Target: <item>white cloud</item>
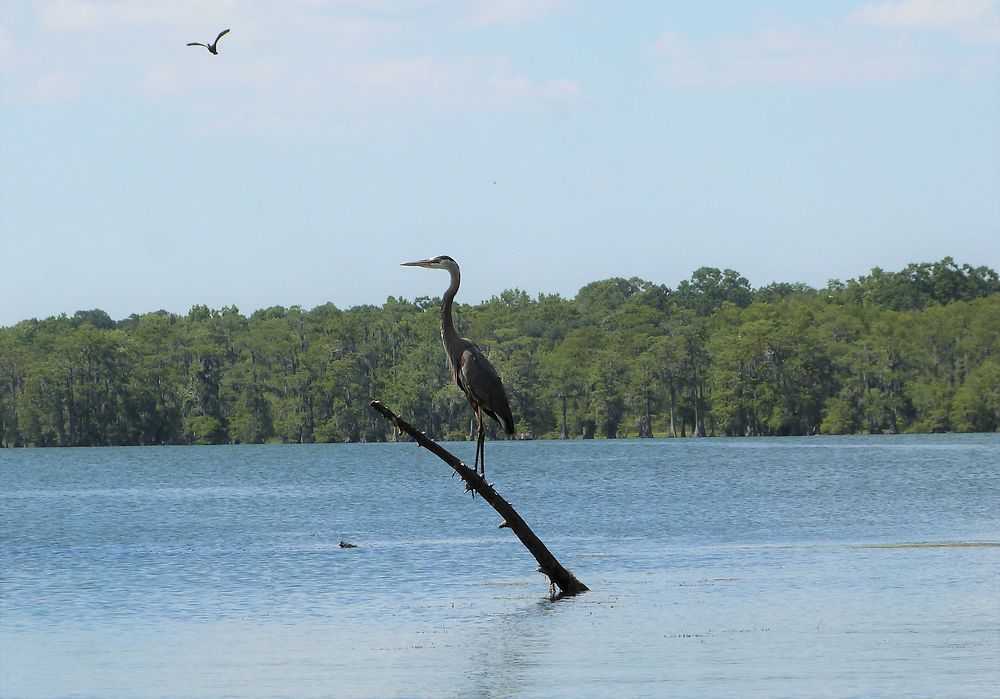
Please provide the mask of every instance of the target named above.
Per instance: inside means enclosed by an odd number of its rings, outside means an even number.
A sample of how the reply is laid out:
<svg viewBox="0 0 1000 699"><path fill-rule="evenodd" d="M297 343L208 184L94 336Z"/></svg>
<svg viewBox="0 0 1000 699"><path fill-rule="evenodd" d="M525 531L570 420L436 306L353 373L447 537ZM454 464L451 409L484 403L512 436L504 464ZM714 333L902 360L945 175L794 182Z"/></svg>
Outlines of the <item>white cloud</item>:
<svg viewBox="0 0 1000 699"><path fill-rule="evenodd" d="M480 0L472 4L471 19L473 23L488 25L517 23L537 20L563 8L567 5L566 0Z"/></svg>
<svg viewBox="0 0 1000 699"><path fill-rule="evenodd" d="M138 2L122 0L48 0L36 5L39 22L45 29L68 32L90 32L104 30L119 30L123 28L143 26L164 26L175 27L208 24L214 25L218 20L233 14L241 3L236 0L214 0L210 4L196 0L171 0L167 2Z"/></svg>
<svg viewBox="0 0 1000 699"><path fill-rule="evenodd" d="M354 132L410 122L409 115L449 118L458 110L494 109L537 113L564 109L576 103L581 88L563 76L539 76L513 67L507 57L447 46L448 40L483 29L469 20L470 14L485 22L531 21L561 5L563 0L464 3L390 0L246 0L149 2L128 0L54 0L20 7L16 30L8 36L0 31L0 56L14 53L12 37L31 52L19 56L19 64L4 59L4 98L48 102L80 98L85 88L115 98L138 96L188 116L207 131L244 127L262 130L279 123L286 131L321 124ZM233 29L215 57L183 46L188 41L206 41L224 26Z"/></svg>
<svg viewBox="0 0 1000 699"><path fill-rule="evenodd" d="M864 5L852 14L852 19L858 23L887 29L933 31L948 33L963 41L997 43L1000 39L1000 3L995 0L885 0Z"/></svg>
<svg viewBox="0 0 1000 699"><path fill-rule="evenodd" d="M560 108L573 104L581 92L579 84L567 79L533 80L512 70L505 60L494 58L465 58L448 61L428 56L384 59L333 65L330 76L347 89L347 99L370 104L403 104L431 110L440 109L522 108L541 109L548 107Z"/></svg>
<svg viewBox="0 0 1000 699"><path fill-rule="evenodd" d="M30 82L14 84L3 90L5 100L21 104L56 104L74 100L84 93L90 82L89 77L80 72L48 72L37 76Z"/></svg>
<svg viewBox="0 0 1000 699"><path fill-rule="evenodd" d="M17 58L17 47L13 38L8 30L2 25L0 25L0 77L5 73L13 71L16 66Z"/></svg>
<svg viewBox="0 0 1000 699"><path fill-rule="evenodd" d="M1000 3L976 0L948 2L928 0L893 0L863 6L847 17L824 23L777 23L743 36L694 40L668 31L649 47L656 61L655 77L664 84L686 86L709 85L810 85L847 83L858 84L906 81L933 75L946 75L972 80L986 76L996 80L1000 64L995 53L984 53L993 47L957 51L928 37L928 31L944 32L963 41L985 41L1000 28Z"/></svg>
<svg viewBox="0 0 1000 699"><path fill-rule="evenodd" d="M854 82L881 82L907 78L922 72L936 70L936 59L913 50L905 40L878 42L840 30L820 30L808 27L787 26L769 28L747 37L694 42L672 33L664 34L652 47L652 53L658 60L656 76L662 82L673 85L800 85Z"/></svg>
<svg viewBox="0 0 1000 699"><path fill-rule="evenodd" d="M331 76L356 87L361 93L378 101L387 97L390 101L407 100L434 100L455 92L462 79L459 68L445 61L427 56L417 56L406 58L389 58L342 64L332 65Z"/></svg>
<svg viewBox="0 0 1000 699"><path fill-rule="evenodd" d="M504 104L527 104L540 111L560 111L576 106L583 92L581 86L572 80L558 78L537 82L533 82L523 77L504 73L491 76L490 83L494 97Z"/></svg>
<svg viewBox="0 0 1000 699"><path fill-rule="evenodd" d="M358 59L334 58L324 62L288 58L267 60L248 58L226 64L213 58L208 70L192 69L197 60L186 63L163 63L149 69L141 80L141 91L147 97L187 111L207 133L236 127L260 132L271 125L285 130L359 133L406 128L418 117L449 118L458 113L497 111L547 113L564 111L577 103L581 90L575 82L560 78L534 80L515 71L503 59L459 58L450 60L425 55Z"/></svg>

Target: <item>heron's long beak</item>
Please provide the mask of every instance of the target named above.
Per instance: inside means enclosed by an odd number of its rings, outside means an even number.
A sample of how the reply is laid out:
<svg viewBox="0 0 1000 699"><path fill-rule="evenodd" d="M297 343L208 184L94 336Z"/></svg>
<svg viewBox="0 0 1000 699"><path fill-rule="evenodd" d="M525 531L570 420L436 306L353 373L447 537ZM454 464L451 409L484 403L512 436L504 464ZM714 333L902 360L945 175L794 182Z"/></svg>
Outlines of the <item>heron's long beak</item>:
<svg viewBox="0 0 1000 699"><path fill-rule="evenodd" d="M411 266L424 267L426 268L431 267L432 263L430 259L424 259L426 260L421 260L410 262L405 263L401 263L401 266Z"/></svg>

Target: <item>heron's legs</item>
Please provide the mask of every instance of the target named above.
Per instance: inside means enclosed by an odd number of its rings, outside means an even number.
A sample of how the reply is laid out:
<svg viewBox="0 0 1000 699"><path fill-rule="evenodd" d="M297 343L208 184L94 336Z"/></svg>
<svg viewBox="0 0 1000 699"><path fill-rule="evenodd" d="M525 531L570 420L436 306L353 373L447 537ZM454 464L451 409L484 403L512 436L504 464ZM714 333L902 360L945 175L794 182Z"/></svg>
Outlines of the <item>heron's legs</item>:
<svg viewBox="0 0 1000 699"><path fill-rule="evenodd" d="M478 440L478 451L480 455L480 464L481 474L485 479L485 434L481 427L480 430Z"/></svg>
<svg viewBox="0 0 1000 699"><path fill-rule="evenodd" d="M483 477L485 477L485 451L484 449L485 435L483 428L483 421L481 408L477 406L476 410L477 424L477 442L475 464L476 472L480 473L480 466Z"/></svg>

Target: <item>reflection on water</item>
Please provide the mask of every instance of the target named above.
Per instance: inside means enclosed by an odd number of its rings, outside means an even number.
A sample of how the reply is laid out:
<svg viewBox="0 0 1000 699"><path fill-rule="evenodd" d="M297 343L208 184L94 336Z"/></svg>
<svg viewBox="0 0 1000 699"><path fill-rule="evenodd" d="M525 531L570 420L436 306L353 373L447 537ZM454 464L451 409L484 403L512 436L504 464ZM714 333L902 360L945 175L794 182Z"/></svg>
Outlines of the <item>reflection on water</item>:
<svg viewBox="0 0 1000 699"><path fill-rule="evenodd" d="M412 445L36 450L0 452L0 695L13 697L90 696L332 696L539 697L564 696L989 696L999 682L1000 550L1000 435L914 437L493 443L496 484L565 565L591 587L593 592L553 603L532 559L480 499L471 500L437 460ZM407 486L386 485L385 472ZM360 546L341 550L341 538Z"/></svg>

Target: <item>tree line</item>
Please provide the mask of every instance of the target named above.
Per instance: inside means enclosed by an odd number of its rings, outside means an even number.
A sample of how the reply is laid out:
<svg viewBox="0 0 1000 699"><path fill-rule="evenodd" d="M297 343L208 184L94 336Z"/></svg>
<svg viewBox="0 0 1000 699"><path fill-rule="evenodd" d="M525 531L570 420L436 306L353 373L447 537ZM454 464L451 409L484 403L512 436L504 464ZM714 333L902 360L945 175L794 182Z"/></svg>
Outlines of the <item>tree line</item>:
<svg viewBox="0 0 1000 699"><path fill-rule="evenodd" d="M456 327L479 344L503 375L520 435L538 438L597 438L996 431L1000 426L1000 281L995 270L945 260L911 265L896 273L880 270L818 290L803 284L777 283L755 289L736 271L703 267L673 289L641 279L611 278L586 285L572 299L510 289L478 305L456 304ZM423 297L341 309L330 303L312 309L273 307L244 316L233 306L216 310L198 304L184 316L158 311L116 321L99 309L0 327L0 446L63 446L372 441L394 439L393 430L368 407L376 397L437 439L465 439L471 432L471 411L451 379L439 339L439 299Z"/></svg>

